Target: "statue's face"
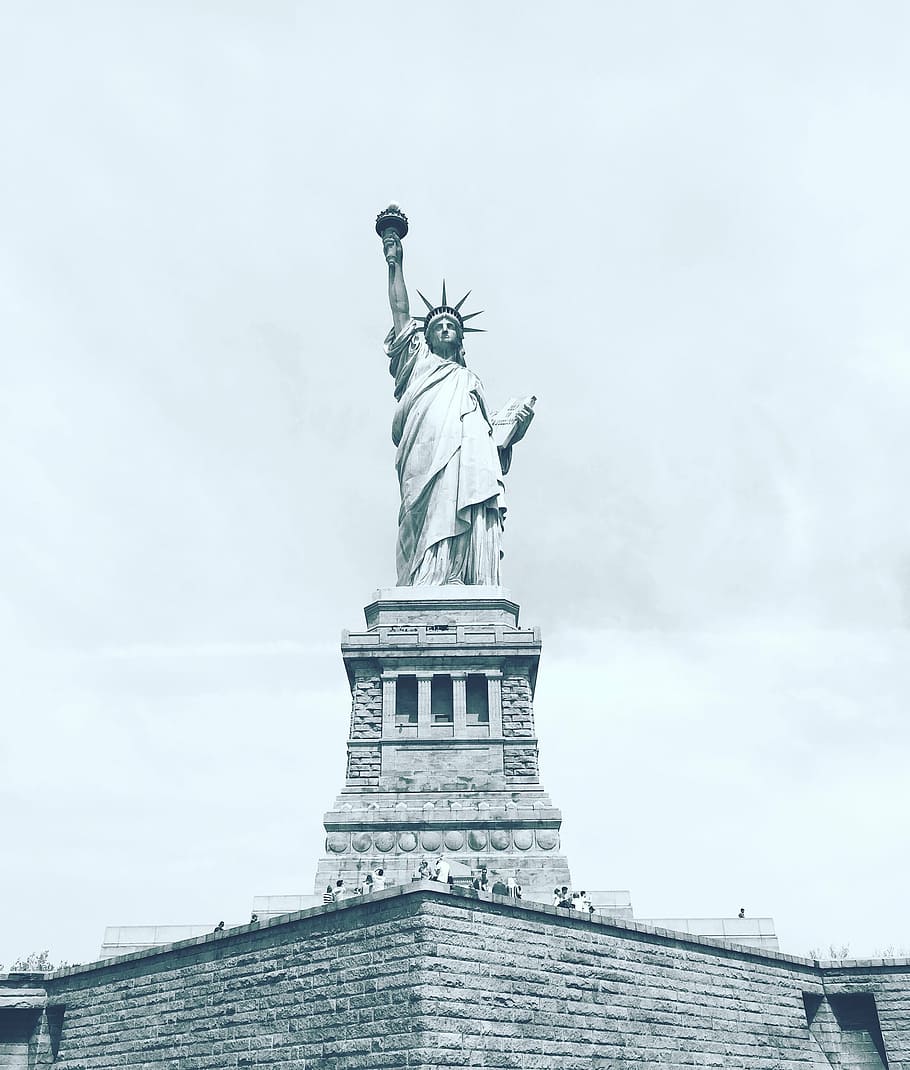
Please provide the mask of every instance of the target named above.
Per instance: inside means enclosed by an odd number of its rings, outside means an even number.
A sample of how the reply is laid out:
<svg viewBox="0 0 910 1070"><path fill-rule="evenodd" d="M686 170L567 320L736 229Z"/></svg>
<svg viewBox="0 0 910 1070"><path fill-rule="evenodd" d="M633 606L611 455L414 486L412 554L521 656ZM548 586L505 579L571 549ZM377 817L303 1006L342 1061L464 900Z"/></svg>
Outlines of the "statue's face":
<svg viewBox="0 0 910 1070"><path fill-rule="evenodd" d="M441 316L431 324L428 334L428 343L431 350L437 355L445 359L452 359L458 356L461 346L461 332L455 319L447 316Z"/></svg>

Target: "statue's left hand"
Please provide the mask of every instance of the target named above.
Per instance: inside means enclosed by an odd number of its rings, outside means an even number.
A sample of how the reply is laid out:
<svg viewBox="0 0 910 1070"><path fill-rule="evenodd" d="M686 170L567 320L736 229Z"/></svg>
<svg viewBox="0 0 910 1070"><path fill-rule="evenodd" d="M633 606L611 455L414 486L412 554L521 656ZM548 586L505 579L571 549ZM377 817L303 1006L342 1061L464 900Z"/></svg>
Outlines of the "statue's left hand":
<svg viewBox="0 0 910 1070"><path fill-rule="evenodd" d="M512 439L513 445L524 437L530 424L534 414L533 408L526 404L522 404L516 415L516 431Z"/></svg>

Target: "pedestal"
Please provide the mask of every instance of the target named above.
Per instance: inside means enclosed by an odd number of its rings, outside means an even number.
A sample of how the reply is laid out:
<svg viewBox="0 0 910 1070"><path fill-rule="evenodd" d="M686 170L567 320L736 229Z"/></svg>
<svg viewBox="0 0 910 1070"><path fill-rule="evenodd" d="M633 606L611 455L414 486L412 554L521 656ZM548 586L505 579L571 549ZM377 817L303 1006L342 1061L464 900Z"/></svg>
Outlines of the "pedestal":
<svg viewBox="0 0 910 1070"><path fill-rule="evenodd" d="M410 883L422 859L444 854L462 880L486 867L489 881L513 877L522 885L524 897L550 903L554 886L570 885L568 865L560 850L561 815L539 783L533 703L541 645L539 629L519 627L519 607L501 587L457 586L379 590L365 610L366 629L343 634L342 653L353 694L345 786L325 818L326 842L314 885L317 894L341 877L349 888L363 884L367 873L383 867L387 883Z"/></svg>

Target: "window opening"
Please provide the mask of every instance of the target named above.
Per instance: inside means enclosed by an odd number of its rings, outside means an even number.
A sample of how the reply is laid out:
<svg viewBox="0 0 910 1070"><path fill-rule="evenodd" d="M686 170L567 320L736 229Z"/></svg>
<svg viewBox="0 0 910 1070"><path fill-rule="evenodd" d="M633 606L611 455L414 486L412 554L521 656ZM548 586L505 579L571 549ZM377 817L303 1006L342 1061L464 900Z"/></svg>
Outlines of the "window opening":
<svg viewBox="0 0 910 1070"><path fill-rule="evenodd" d="M454 720L453 689L451 676L442 674L432 676L431 685L431 712L433 724L452 724Z"/></svg>
<svg viewBox="0 0 910 1070"><path fill-rule="evenodd" d="M487 676L477 674L469 674L466 681L466 699L467 723L475 725L489 725L489 700Z"/></svg>
<svg viewBox="0 0 910 1070"><path fill-rule="evenodd" d="M413 675L399 675L396 681L395 724L402 727L412 725L416 726L418 722L418 695L417 678Z"/></svg>

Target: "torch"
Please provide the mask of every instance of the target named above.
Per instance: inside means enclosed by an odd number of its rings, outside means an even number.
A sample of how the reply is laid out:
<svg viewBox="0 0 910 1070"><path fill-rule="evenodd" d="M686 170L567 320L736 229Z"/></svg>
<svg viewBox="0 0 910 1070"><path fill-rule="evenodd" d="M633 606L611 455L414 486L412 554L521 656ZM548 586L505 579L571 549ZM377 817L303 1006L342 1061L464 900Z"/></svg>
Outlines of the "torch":
<svg viewBox="0 0 910 1070"><path fill-rule="evenodd" d="M404 238L408 231L408 218L397 205L393 203L377 215L375 227L377 233L384 242L388 236L395 235L400 240Z"/></svg>

